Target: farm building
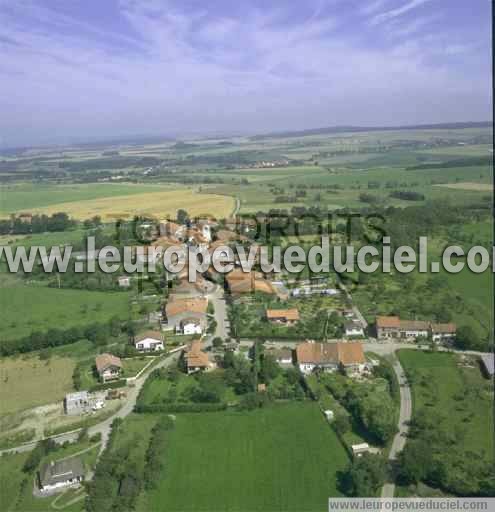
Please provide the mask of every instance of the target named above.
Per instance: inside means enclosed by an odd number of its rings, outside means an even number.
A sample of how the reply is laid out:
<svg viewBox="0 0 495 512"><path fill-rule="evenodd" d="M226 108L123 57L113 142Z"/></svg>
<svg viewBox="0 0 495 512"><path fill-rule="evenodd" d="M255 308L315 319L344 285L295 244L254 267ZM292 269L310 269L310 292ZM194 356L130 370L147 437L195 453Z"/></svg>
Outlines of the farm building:
<svg viewBox="0 0 495 512"><path fill-rule="evenodd" d="M108 381L119 378L122 371L122 364L121 359L109 353L105 353L97 356L95 359L97 371L103 383Z"/></svg>
<svg viewBox="0 0 495 512"><path fill-rule="evenodd" d="M357 342L317 343L311 342L308 342L297 345L296 349L296 360L299 367L303 373L308 374L312 372L316 369L320 369L324 371L334 371L341 369L345 371L349 374L360 374L367 370L367 365L363 350L362 344Z"/></svg>
<svg viewBox="0 0 495 512"><path fill-rule="evenodd" d="M289 325L289 326L294 325L298 322L300 318L298 308L292 308L290 309L266 309L266 316L267 320L273 323Z"/></svg>
<svg viewBox="0 0 495 512"><path fill-rule="evenodd" d="M75 457L70 458L54 462L52 461L43 465L38 474L38 481L39 487L42 492L47 492L79 484L84 480L85 475L84 466L80 458Z"/></svg>
<svg viewBox="0 0 495 512"><path fill-rule="evenodd" d="M456 325L452 323L441 324L437 324L425 321L415 320L402 320L397 316L377 316L376 321L377 338L382 339L412 339L420 337L426 337L431 336L434 341L442 341L454 338L456 331Z"/></svg>
<svg viewBox="0 0 495 512"><path fill-rule="evenodd" d="M456 324L452 323L448 323L436 324L432 323L430 326L432 339L436 342L444 341L454 339L456 332Z"/></svg>
<svg viewBox="0 0 495 512"><path fill-rule="evenodd" d="M135 338L134 343L135 347L138 351L143 352L155 351L164 349L163 337L160 331L153 330L149 330L142 333Z"/></svg>

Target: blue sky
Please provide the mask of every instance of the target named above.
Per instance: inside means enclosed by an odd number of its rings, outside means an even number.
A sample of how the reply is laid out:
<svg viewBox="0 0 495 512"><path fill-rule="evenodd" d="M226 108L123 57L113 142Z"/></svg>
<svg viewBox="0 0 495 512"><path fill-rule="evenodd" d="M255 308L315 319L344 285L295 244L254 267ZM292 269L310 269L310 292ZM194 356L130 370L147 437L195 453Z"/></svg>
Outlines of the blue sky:
<svg viewBox="0 0 495 512"><path fill-rule="evenodd" d="M0 146L64 141L76 137L141 134L252 133L347 124L362 125L387 125L491 119L491 37L489 0L312 0L300 1L163 0L0 0Z"/></svg>

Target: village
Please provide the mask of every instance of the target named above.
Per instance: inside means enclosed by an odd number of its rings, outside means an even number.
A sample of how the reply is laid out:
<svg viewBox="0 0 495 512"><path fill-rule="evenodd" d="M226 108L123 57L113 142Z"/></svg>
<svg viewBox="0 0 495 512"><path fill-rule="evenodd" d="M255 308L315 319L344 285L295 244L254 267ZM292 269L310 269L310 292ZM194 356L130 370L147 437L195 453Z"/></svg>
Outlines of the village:
<svg viewBox="0 0 495 512"><path fill-rule="evenodd" d="M328 276L296 280L287 275L265 274L258 269L244 272L236 260L233 271L220 275L212 266L191 283L186 268L175 275L167 275L167 285L155 309L147 311L147 319L138 331L129 335L129 344L133 357L123 358L109 351L99 353L83 371L90 376L91 387L66 394L63 403L63 413L68 419L66 430L48 437L56 443L76 442L82 430L101 443L98 453L102 453L110 436L112 420L136 412L211 410L233 407L261 407L264 401L310 398L317 401L325 419L338 433L353 458L368 454L379 454L385 450L392 461L403 448L411 416L411 393L407 379L394 354L399 347L422 348L437 351L450 351L456 334L456 324L413 319L405 320L395 316L377 316L373 326L369 325L338 278ZM202 219L181 224L167 219L159 223L155 233L147 233L151 241L141 249L144 258L160 258L168 247L197 247L212 252L218 247L239 243L257 247L248 236L251 225L247 223ZM390 414L387 437L350 435L338 431L345 418L351 417L344 400L335 399L338 385L349 386L357 392L375 393L397 413ZM78 455L60 460L50 460L38 468L35 495L45 496L78 486L93 475ZM480 354L479 363L486 376L493 377L493 354ZM230 398L224 399L223 392L212 391L208 376L218 375ZM135 276L122 274L117 277L118 287L130 289L135 286ZM169 382L174 369L179 371L180 397L176 398L177 385ZM86 418L92 419L88 427L70 428ZM397 382L397 404L393 404L391 388ZM243 367L251 376L242 390ZM16 448L22 451L33 449L34 441ZM141 361L131 376L126 368L133 367L137 358ZM388 383L381 378L385 367L389 368ZM384 487L383 495L393 495L393 487ZM231 381L225 376L229 371L239 374ZM390 391L383 393L383 382Z"/></svg>

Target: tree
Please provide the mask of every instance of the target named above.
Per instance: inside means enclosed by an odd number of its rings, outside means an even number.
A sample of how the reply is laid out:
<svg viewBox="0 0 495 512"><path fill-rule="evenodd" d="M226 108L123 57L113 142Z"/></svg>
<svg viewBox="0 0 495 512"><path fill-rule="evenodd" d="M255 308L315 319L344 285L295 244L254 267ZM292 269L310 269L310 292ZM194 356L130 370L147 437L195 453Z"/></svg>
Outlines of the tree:
<svg viewBox="0 0 495 512"><path fill-rule="evenodd" d="M265 353L261 359L261 370L260 372L261 376L261 380L266 383L268 383L279 375L281 369L273 355Z"/></svg>
<svg viewBox="0 0 495 512"><path fill-rule="evenodd" d="M456 347L462 350L473 350L481 348L482 345L479 330L475 329L475 327L471 325L463 325L458 328L455 339L455 343Z"/></svg>
<svg viewBox="0 0 495 512"><path fill-rule="evenodd" d="M406 445L404 449L398 456L398 478L402 483L407 485L413 483L417 483L425 478L429 467L431 467L431 447L425 442L421 440L410 440Z"/></svg>
<svg viewBox="0 0 495 512"><path fill-rule="evenodd" d="M183 209L178 209L177 214L177 220L179 224L185 224L187 223L189 219L189 215L187 211Z"/></svg>
<svg viewBox="0 0 495 512"><path fill-rule="evenodd" d="M223 341L222 338L218 337L214 337L216 338L213 338L212 343L213 347L218 348L219 348L223 345Z"/></svg>
<svg viewBox="0 0 495 512"><path fill-rule="evenodd" d="M345 494L351 496L362 496L360 497L374 496L379 488L384 484L387 476L387 466L385 460L382 456L370 454L364 454L360 457L355 458L347 470L339 474L339 485Z"/></svg>
<svg viewBox="0 0 495 512"><path fill-rule="evenodd" d="M349 418L347 414L337 414L334 419L333 424L334 428L338 434L342 435L349 431L351 427L351 424Z"/></svg>

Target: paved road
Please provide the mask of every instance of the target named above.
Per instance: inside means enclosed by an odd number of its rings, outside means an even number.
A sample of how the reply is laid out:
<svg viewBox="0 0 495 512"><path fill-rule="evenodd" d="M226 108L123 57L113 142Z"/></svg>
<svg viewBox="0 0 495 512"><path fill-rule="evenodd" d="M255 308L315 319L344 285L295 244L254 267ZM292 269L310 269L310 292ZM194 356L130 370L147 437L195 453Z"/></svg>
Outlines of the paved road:
<svg viewBox="0 0 495 512"><path fill-rule="evenodd" d="M229 337L229 326L228 321L227 308L224 295L224 291L222 287L217 285L215 289L212 293L208 295L208 299L210 300L214 307L214 313L216 324L216 329L213 337L219 337L224 340Z"/></svg>
<svg viewBox="0 0 495 512"><path fill-rule="evenodd" d="M105 420L89 428L88 431L89 437L99 433L101 434L102 443L100 449L100 453L105 449L109 436L113 420L117 418L123 418L130 414L133 410L139 393L147 378L154 369L168 366L179 359L181 350L177 349L177 351L163 359L157 364L143 374L140 378L136 379L134 387L128 388L126 400L123 406L111 416ZM81 429L49 437L59 444L67 442L75 442ZM7 449L0 451L0 455L8 453L16 453L31 451L39 441L34 442L26 443L17 447Z"/></svg>
<svg viewBox="0 0 495 512"><path fill-rule="evenodd" d="M399 383L400 395L400 409L398 425L398 431L393 440L388 458L390 462L396 459L398 454L403 450L406 442L409 428L408 425L412 416L412 405L411 390L408 384L405 373L397 358L393 363L393 368L396 374ZM395 484L391 482L387 482L382 489L381 497L388 498L394 497L395 488Z"/></svg>

